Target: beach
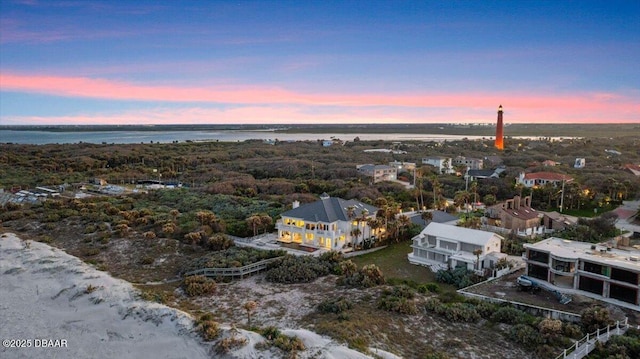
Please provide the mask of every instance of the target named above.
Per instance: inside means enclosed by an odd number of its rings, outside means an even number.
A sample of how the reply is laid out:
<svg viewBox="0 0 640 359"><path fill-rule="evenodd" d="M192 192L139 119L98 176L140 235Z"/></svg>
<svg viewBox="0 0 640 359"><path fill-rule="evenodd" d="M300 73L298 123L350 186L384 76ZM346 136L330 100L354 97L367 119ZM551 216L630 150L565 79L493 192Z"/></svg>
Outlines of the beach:
<svg viewBox="0 0 640 359"><path fill-rule="evenodd" d="M188 313L160 304L140 299L137 290L129 283L96 269L77 258L46 244L22 239L13 234L5 233L0 236L0 317L2 321L0 332L3 346L0 350L0 358L190 358L280 358L284 353L268 346L258 349L255 345L265 341L258 333L238 329L233 331L235 336L246 338L246 344L223 354L215 352L215 342L204 342L196 332L193 319ZM372 357L355 351L308 330L284 328L282 333L300 338L307 349L298 353L299 358L328 358L364 359ZM372 353L381 358L396 359L395 355L372 348ZM230 327L223 324L220 339L230 337Z"/></svg>

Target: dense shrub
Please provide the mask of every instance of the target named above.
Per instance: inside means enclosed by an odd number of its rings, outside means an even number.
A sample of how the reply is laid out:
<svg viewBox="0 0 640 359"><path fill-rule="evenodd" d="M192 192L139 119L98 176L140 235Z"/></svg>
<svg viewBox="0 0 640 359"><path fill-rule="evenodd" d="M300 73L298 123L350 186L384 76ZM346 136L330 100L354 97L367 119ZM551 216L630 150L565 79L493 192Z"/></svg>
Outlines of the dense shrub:
<svg viewBox="0 0 640 359"><path fill-rule="evenodd" d="M347 310L352 308L353 306L352 302L349 301L343 297L337 297L339 298L329 299L321 302L318 306L318 311L322 313L334 313L338 314L342 313Z"/></svg>
<svg viewBox="0 0 640 359"><path fill-rule="evenodd" d="M188 296L210 295L214 293L217 287L215 281L201 275L196 275L187 277L183 281L183 288L185 292Z"/></svg>
<svg viewBox="0 0 640 359"><path fill-rule="evenodd" d="M563 335L570 338L577 339L581 338L584 334L580 326L572 323L563 323L563 327L562 331Z"/></svg>
<svg viewBox="0 0 640 359"><path fill-rule="evenodd" d="M437 312L439 307L443 306L443 303L437 298L428 298L425 302L425 310L433 312Z"/></svg>
<svg viewBox="0 0 640 359"><path fill-rule="evenodd" d="M474 272L463 267L459 267L451 270L441 270L436 273L436 280L443 283L455 285L458 288L464 288L479 282L483 280L483 278L475 274Z"/></svg>
<svg viewBox="0 0 640 359"><path fill-rule="evenodd" d="M389 296L385 296L380 299L378 303L378 308L388 311L394 312L402 314L417 314L418 310L415 301L404 297Z"/></svg>
<svg viewBox="0 0 640 359"><path fill-rule="evenodd" d="M262 349L266 349L271 345L276 347L286 352L295 353L298 351L302 351L306 349L301 339L296 337L292 337L282 334L278 328L271 326L265 328L260 331L261 334L267 341L256 346L257 348Z"/></svg>
<svg viewBox="0 0 640 359"><path fill-rule="evenodd" d="M546 339L552 339L561 335L563 329L563 325L562 321L556 319L546 318L541 320L538 326L538 330L542 337Z"/></svg>
<svg viewBox="0 0 640 359"><path fill-rule="evenodd" d="M221 331L218 322L214 321L212 316L209 312L198 319L197 324L198 331L202 336L205 341L211 341L219 337Z"/></svg>
<svg viewBox="0 0 640 359"><path fill-rule="evenodd" d="M417 314L418 310L415 302L413 299L415 296L415 292L411 287L404 285L396 286L389 290L384 290L378 304L378 308L388 311L404 314Z"/></svg>
<svg viewBox="0 0 640 359"><path fill-rule="evenodd" d="M589 355L589 358L601 359L610 358L640 358L640 330L631 327L624 335L611 337L608 342L604 345L597 347L597 349Z"/></svg>
<svg viewBox="0 0 640 359"><path fill-rule="evenodd" d="M220 354L224 354L234 349L240 348L246 345L248 341L246 338L242 337L231 336L223 339L219 341L216 345L216 353Z"/></svg>
<svg viewBox="0 0 640 359"><path fill-rule="evenodd" d="M425 309L428 311L433 312L444 317L453 322L477 322L481 317L476 308L476 305L469 303L458 302L447 304L442 302L437 298L428 298L425 303Z"/></svg>
<svg viewBox="0 0 640 359"><path fill-rule="evenodd" d="M480 316L473 305L466 303L452 303L445 306L444 315L449 321L458 322L475 322L479 320Z"/></svg>
<svg viewBox="0 0 640 359"><path fill-rule="evenodd" d="M188 272L194 270L206 268L226 268L244 266L264 260L276 257L283 256L286 252L279 250L275 251L269 250L262 250L244 247L237 247L233 246L225 250L210 253L193 261L187 266L184 268L184 272Z"/></svg>
<svg viewBox="0 0 640 359"><path fill-rule="evenodd" d="M385 279L382 272L379 267L374 264L370 264L364 266L360 269L356 271L350 270L344 273L344 277L340 281L341 284L356 287L367 288L383 284L385 283ZM357 268L354 263L354 268ZM343 271L344 269L344 262L343 264Z"/></svg>
<svg viewBox="0 0 640 359"><path fill-rule="evenodd" d="M522 311L510 306L506 306L498 308L491 316L491 321L504 323L511 324L524 324L532 321L531 320L532 316Z"/></svg>
<svg viewBox="0 0 640 359"><path fill-rule="evenodd" d="M261 335L267 339L268 340L273 340L280 336L281 334L280 330L276 327L272 326L268 326L261 331Z"/></svg>
<svg viewBox="0 0 640 359"><path fill-rule="evenodd" d="M512 340L528 349L535 349L539 345L543 343L544 341L537 331L529 325L523 324L517 324L510 328L509 334L509 338Z"/></svg>
<svg viewBox="0 0 640 359"><path fill-rule="evenodd" d="M310 282L322 276L328 275L335 269L335 265L329 261L324 261L317 257L307 256L299 256L287 255L282 258L277 260L271 264L265 278L269 281L279 283L299 283Z"/></svg>
<svg viewBox="0 0 640 359"><path fill-rule="evenodd" d="M422 294L432 293L436 293L440 292L440 290L439 286L435 283L424 283L426 284L422 284L417 287L418 292Z"/></svg>
<svg viewBox="0 0 640 359"><path fill-rule="evenodd" d="M606 327L608 325L613 324L613 320L610 317L610 313L608 309L598 306L593 306L586 309L581 312L581 324L583 328L586 332L592 332L597 330L597 329Z"/></svg>
<svg viewBox="0 0 640 359"><path fill-rule="evenodd" d="M213 251L218 251L225 250L233 246L234 242L229 237L221 233L217 233L206 239L206 248Z"/></svg>
<svg viewBox="0 0 640 359"><path fill-rule="evenodd" d="M485 319L488 319L497 311L498 307L494 304L487 302L482 301L478 303L477 303L475 307L476 310L481 317Z"/></svg>

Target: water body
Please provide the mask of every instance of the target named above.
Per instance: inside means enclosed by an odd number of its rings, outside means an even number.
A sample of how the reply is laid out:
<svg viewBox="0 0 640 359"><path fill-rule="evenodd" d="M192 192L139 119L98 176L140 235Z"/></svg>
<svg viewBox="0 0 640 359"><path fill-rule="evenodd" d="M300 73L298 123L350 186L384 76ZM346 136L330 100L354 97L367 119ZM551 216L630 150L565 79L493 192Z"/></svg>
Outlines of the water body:
<svg viewBox="0 0 640 359"><path fill-rule="evenodd" d="M323 134L315 133L287 133L268 131L247 131L231 130L209 131L90 131L68 132L38 131L0 130L0 143L31 144L52 144L93 143L98 144L105 143L110 144L147 143L164 143L194 141L209 141L236 142L250 140L308 141L327 140L335 138L345 141L352 141L357 137L364 141L374 141L378 140L391 141L436 141L468 139L481 139L490 137L458 135L431 134L391 133L327 133Z"/></svg>

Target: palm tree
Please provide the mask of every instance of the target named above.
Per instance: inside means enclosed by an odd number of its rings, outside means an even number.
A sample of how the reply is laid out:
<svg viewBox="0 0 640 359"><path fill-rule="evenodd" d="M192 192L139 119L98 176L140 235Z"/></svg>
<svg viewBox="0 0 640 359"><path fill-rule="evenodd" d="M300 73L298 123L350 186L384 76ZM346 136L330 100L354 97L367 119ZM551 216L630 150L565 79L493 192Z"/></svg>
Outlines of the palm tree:
<svg viewBox="0 0 640 359"><path fill-rule="evenodd" d="M259 215L255 214L246 219L247 224L252 228L254 237L257 236L258 228L261 224L261 218Z"/></svg>
<svg viewBox="0 0 640 359"><path fill-rule="evenodd" d="M403 214L403 215L398 216L397 221L398 225L397 227L398 233L396 237L396 238L399 243L400 237L404 232L411 222L410 218L407 216Z"/></svg>
<svg viewBox="0 0 640 359"><path fill-rule="evenodd" d="M439 209L439 199L441 192L441 186L437 178L435 175L431 177L431 182L433 190L434 209Z"/></svg>
<svg viewBox="0 0 640 359"><path fill-rule="evenodd" d="M470 193L466 191L457 191L454 198L454 203L458 208L462 208L463 204L466 210L466 216L468 219L469 215L469 208L468 204L470 197Z"/></svg>
<svg viewBox="0 0 640 359"><path fill-rule="evenodd" d="M360 215L358 218L358 228L362 222L363 226L362 227L362 232L363 240L366 235L366 231L365 230L367 226L367 223L369 212L365 207L361 211ZM369 230L369 237L371 236L370 229Z"/></svg>
<svg viewBox="0 0 640 359"><path fill-rule="evenodd" d="M433 212L429 211L426 211L421 213L421 219L426 222L424 223L426 224L431 221L433 220Z"/></svg>
<svg viewBox="0 0 640 359"><path fill-rule="evenodd" d="M473 254L477 256L476 267L477 270L480 270L480 262L479 258L481 253L482 255L482 249L478 248L473 251Z"/></svg>
<svg viewBox="0 0 640 359"><path fill-rule="evenodd" d="M477 181L473 181L471 184L470 189L474 196L473 205L472 204L474 211L475 209L475 205L478 201L478 195L477 193L478 185Z"/></svg>
<svg viewBox="0 0 640 359"><path fill-rule="evenodd" d="M251 316L253 312L257 307L257 303L254 301L247 301L243 306L243 310L244 308L247 313L248 321L248 327L251 327Z"/></svg>
<svg viewBox="0 0 640 359"><path fill-rule="evenodd" d="M352 240L353 247L354 249L354 251L357 244L358 240L357 240L362 231L361 232L360 228L356 227L357 228L353 228L350 233L352 237L356 239L354 243Z"/></svg>
<svg viewBox="0 0 640 359"><path fill-rule="evenodd" d="M263 214L259 216L260 220L260 226L262 227L263 231L263 233L266 233L267 229L273 224L273 219L267 214Z"/></svg>

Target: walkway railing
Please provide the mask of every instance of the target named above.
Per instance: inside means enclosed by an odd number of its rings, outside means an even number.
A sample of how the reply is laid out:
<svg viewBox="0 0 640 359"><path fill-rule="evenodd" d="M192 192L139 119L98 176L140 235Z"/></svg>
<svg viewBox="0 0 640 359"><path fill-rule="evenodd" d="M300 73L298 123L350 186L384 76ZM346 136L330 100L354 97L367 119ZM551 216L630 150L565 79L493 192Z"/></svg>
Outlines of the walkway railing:
<svg viewBox="0 0 640 359"><path fill-rule="evenodd" d="M555 359L563 359L567 358L572 359L580 359L587 356L592 350L594 350L598 341L603 343L609 340L610 337L614 335L623 335L629 327L628 318L625 318L624 322L616 321L616 325L609 325L605 328L602 328L592 333L588 333L586 336L579 340L572 346L564 350L563 353L556 357Z"/></svg>
<svg viewBox="0 0 640 359"><path fill-rule="evenodd" d="M183 276L186 277L196 275L202 275L208 277L238 277L242 278L246 275L252 274L266 269L268 265L281 257L276 257L267 259L247 265L242 267L220 268L204 268L191 271L184 273Z"/></svg>

